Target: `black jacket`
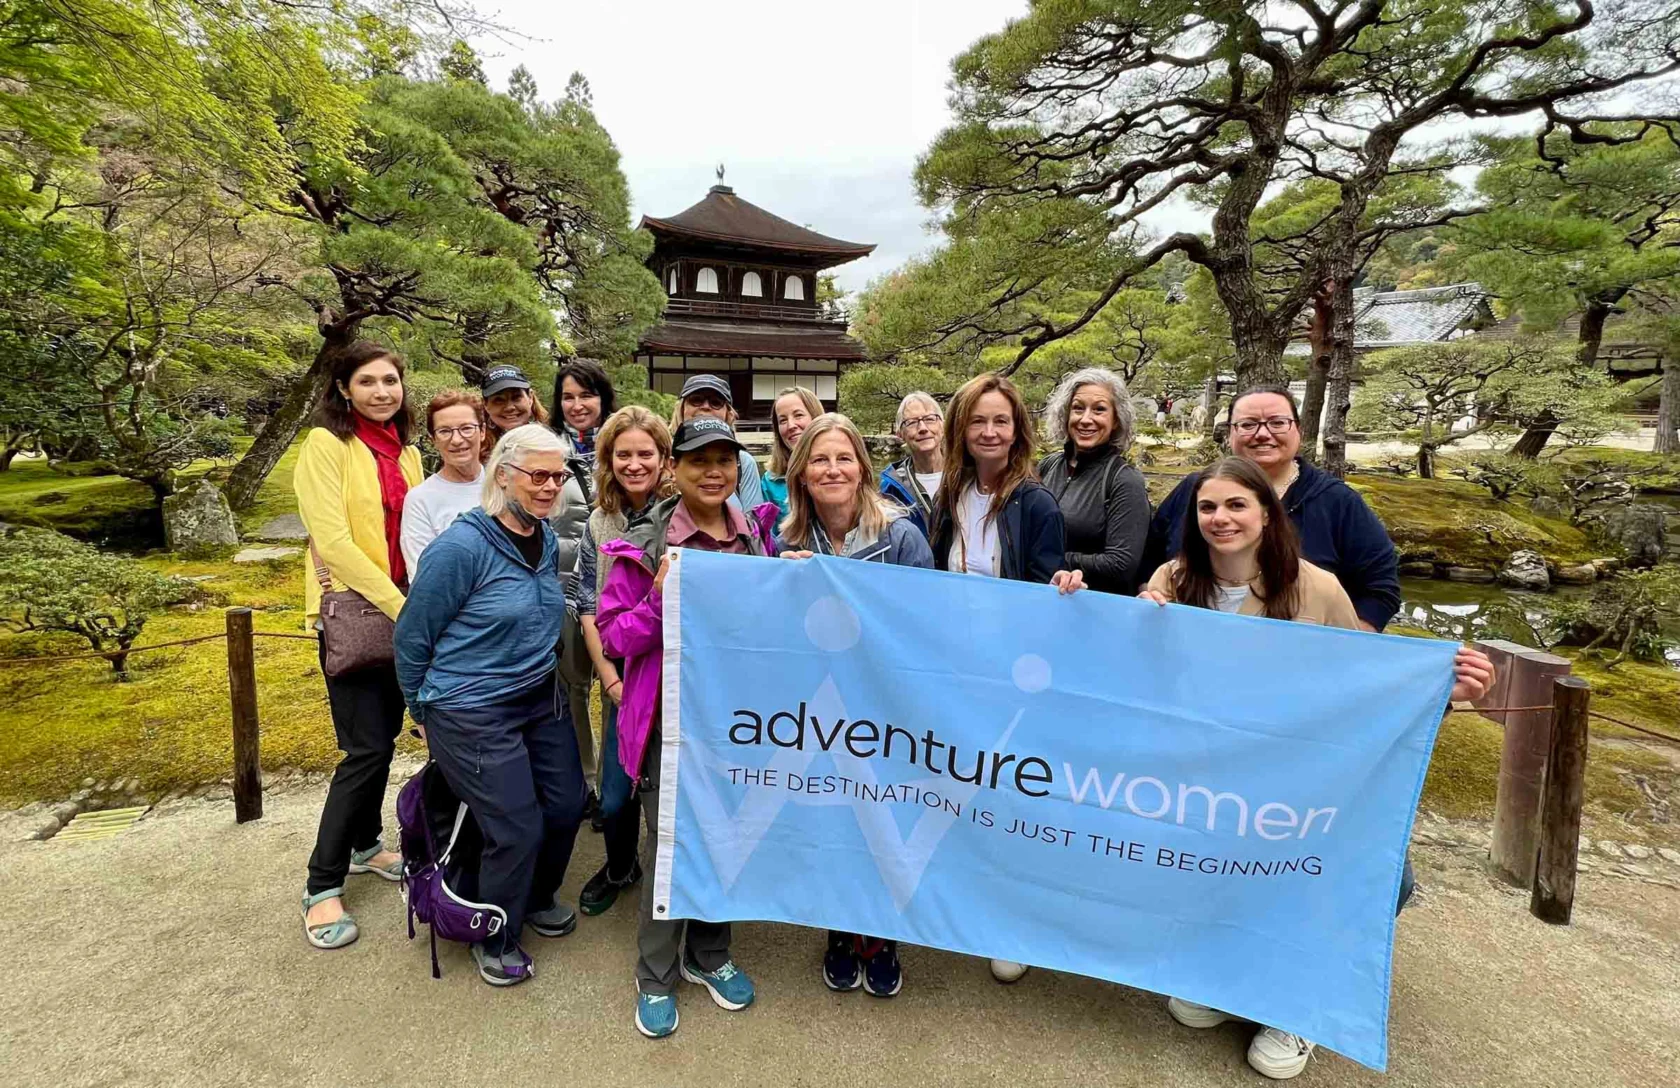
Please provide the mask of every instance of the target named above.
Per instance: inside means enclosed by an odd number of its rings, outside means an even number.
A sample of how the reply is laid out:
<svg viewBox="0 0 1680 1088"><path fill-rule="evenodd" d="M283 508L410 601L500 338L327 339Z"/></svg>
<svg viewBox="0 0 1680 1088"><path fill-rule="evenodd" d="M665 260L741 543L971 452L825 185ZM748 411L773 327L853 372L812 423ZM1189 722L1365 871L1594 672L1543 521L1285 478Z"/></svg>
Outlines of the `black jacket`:
<svg viewBox="0 0 1680 1088"><path fill-rule="evenodd" d="M1360 619L1381 631L1398 610L1400 601L1397 553L1382 523L1359 494L1342 481L1308 463L1300 461L1300 476L1283 497L1283 503L1297 531L1303 558L1335 575L1350 597ZM1160 564L1178 554L1193 476L1183 480L1160 506L1152 522L1143 572L1150 575Z"/></svg>
<svg viewBox="0 0 1680 1088"><path fill-rule="evenodd" d="M1002 578L1048 584L1053 573L1064 568L1064 520L1054 496L1039 483L1027 481L1022 483L1008 499L999 515L999 573ZM940 494L935 510L930 540L937 569L948 570L949 554L956 535L952 507L960 497Z"/></svg>
<svg viewBox="0 0 1680 1088"><path fill-rule="evenodd" d="M1075 460L1073 443L1069 442L1063 451L1046 457L1038 468L1043 485L1056 497L1065 522L1065 567L1081 569L1090 589L1133 596L1143 575L1142 560L1150 522L1150 506L1144 478L1112 445L1105 445Z"/></svg>

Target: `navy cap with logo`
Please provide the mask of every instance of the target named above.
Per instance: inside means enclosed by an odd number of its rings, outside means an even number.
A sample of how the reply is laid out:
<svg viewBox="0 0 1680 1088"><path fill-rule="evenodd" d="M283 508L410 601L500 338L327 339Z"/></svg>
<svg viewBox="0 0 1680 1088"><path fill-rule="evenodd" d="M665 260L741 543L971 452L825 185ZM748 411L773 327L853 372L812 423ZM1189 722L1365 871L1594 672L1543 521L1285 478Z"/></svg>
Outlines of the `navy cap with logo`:
<svg viewBox="0 0 1680 1088"><path fill-rule="evenodd" d="M482 395L487 398L508 389L531 389L530 384L521 370L511 366L498 366L491 369L486 373L482 387Z"/></svg>
<svg viewBox="0 0 1680 1088"><path fill-rule="evenodd" d="M724 421L708 417L702 417L685 421L678 427L673 440L673 453L691 452L715 443L726 443L737 451L743 448L730 425Z"/></svg>
<svg viewBox="0 0 1680 1088"><path fill-rule="evenodd" d="M703 373L691 375L684 383L679 399L685 400L700 392L711 392L720 397L727 405L734 406L728 382L720 375Z"/></svg>

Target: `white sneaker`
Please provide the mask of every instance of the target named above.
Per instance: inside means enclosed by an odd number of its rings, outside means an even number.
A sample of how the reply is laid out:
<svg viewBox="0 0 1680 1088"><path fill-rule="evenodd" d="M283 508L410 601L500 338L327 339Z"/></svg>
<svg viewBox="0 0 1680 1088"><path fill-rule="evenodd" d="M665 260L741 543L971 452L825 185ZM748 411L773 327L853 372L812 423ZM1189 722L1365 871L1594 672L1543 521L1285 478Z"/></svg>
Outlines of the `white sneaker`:
<svg viewBox="0 0 1680 1088"><path fill-rule="evenodd" d="M1297 1035L1265 1026L1256 1034L1249 1048L1247 1058L1251 1067L1266 1077L1277 1080L1292 1079L1304 1070L1316 1045Z"/></svg>
<svg viewBox="0 0 1680 1088"><path fill-rule="evenodd" d="M990 970L996 980L1002 983L1012 983L1017 981L1027 973L1029 966L1016 962L998 959L991 959L990 964Z"/></svg>
<svg viewBox="0 0 1680 1088"><path fill-rule="evenodd" d="M1171 1016L1185 1026L1198 1029L1205 1029L1215 1027L1235 1018L1220 1010L1174 997L1170 997L1167 1006Z"/></svg>

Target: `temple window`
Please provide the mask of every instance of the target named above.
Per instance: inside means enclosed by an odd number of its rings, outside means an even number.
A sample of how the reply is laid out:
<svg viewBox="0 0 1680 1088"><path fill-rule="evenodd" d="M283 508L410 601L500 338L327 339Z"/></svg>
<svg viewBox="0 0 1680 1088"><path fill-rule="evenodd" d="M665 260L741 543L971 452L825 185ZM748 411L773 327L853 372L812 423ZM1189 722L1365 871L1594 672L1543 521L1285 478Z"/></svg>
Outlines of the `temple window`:
<svg viewBox="0 0 1680 1088"><path fill-rule="evenodd" d="M746 297L763 297L761 278L756 271L749 271L744 274L741 285L741 296Z"/></svg>
<svg viewBox="0 0 1680 1088"><path fill-rule="evenodd" d="M696 288L697 293L706 293L715 294L719 293L718 278L715 270L709 267L703 267L698 270Z"/></svg>
<svg viewBox="0 0 1680 1088"><path fill-rule="evenodd" d="M789 276L784 283L784 300L792 300L803 301L805 297L802 278L795 276Z"/></svg>

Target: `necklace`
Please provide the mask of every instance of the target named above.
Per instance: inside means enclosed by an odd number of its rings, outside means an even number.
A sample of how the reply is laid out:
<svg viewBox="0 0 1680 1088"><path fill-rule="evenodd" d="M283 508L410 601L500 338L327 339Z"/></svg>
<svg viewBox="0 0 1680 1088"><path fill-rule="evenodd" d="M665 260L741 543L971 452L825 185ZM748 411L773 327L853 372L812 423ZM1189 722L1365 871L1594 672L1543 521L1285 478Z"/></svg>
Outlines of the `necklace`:
<svg viewBox="0 0 1680 1088"><path fill-rule="evenodd" d="M1284 496L1292 485L1300 478L1300 467L1299 462L1291 460L1289 471L1284 480L1274 486L1275 492L1280 499Z"/></svg>

